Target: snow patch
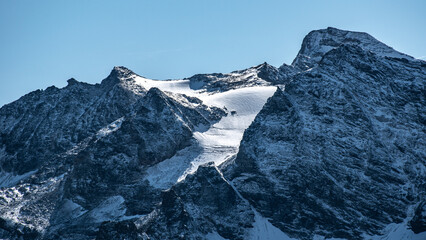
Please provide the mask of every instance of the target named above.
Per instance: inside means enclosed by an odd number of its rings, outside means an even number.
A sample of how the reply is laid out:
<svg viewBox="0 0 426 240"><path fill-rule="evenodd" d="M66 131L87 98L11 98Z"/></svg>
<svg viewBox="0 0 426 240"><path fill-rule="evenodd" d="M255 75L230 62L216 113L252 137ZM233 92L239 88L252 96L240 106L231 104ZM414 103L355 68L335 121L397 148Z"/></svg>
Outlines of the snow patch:
<svg viewBox="0 0 426 240"><path fill-rule="evenodd" d="M176 93L185 94L189 96L192 96L197 95L197 92L189 88L190 81L188 80L154 80L148 79L141 77L135 77L135 82L143 87L148 90L151 88L155 87L163 91L166 91Z"/></svg>
<svg viewBox="0 0 426 240"><path fill-rule="evenodd" d="M249 231L245 239L256 240L297 240L290 237L279 229L271 224L268 219L264 217L249 203L247 199L245 199L234 185L232 181L229 181L224 177L222 172L216 167L216 169L221 176L223 180L229 184L234 190L238 197L240 198L250 206L255 216L253 226Z"/></svg>
<svg viewBox="0 0 426 240"><path fill-rule="evenodd" d="M67 199L62 206L61 211L72 219L76 218L82 215L87 212L82 206L76 203L71 200Z"/></svg>
<svg viewBox="0 0 426 240"><path fill-rule="evenodd" d="M15 185L21 181L29 177L38 171L36 170L21 174L23 175L14 175L13 173L5 172L1 172L0 175L0 188L3 187L7 188Z"/></svg>
<svg viewBox="0 0 426 240"><path fill-rule="evenodd" d="M271 224L267 219L262 216L256 211L254 209L255 217L255 221L253 225L253 229L251 230L249 235L249 239L254 240L295 240L294 238L290 238L287 234L283 233L282 231Z"/></svg>
<svg viewBox="0 0 426 240"><path fill-rule="evenodd" d="M121 126L121 125L125 118L123 117L121 117L107 126L107 127L100 129L96 135L99 139L100 138L104 137L113 132L117 131Z"/></svg>
<svg viewBox="0 0 426 240"><path fill-rule="evenodd" d="M125 199L121 196L112 196L104 201L98 206L94 209L89 212L89 216L95 221L93 222L102 222L110 220L117 220L125 214L126 210L126 208L124 203Z"/></svg>
<svg viewBox="0 0 426 240"><path fill-rule="evenodd" d="M266 86L258 86L232 90L225 92L201 96L200 97L205 104L220 107L225 107L232 113L224 117L217 123L212 126L208 131L202 132L194 132L194 136L197 140L203 149L203 153L191 162L191 167L180 177L179 181L185 179L186 175L194 173L200 165L213 161L217 165L219 165L238 152L238 149L244 133L268 99L276 91L276 87Z"/></svg>
<svg viewBox="0 0 426 240"><path fill-rule="evenodd" d="M197 158L201 154L203 150L197 143L194 143L188 147L177 152L174 156L159 163L151 167L146 170L146 175L145 179L153 186L160 189L167 189L177 182L178 180L186 170L190 166L192 161Z"/></svg>
<svg viewBox="0 0 426 240"><path fill-rule="evenodd" d="M363 237L367 240L422 240L426 239L426 232L418 233L420 234L415 234L408 226L408 222L413 218L414 214L414 207L416 206L411 206L408 210L407 212L407 216L402 223L396 224L397 223L392 223L387 226L386 227L383 231L383 235L376 235L372 236L364 235Z"/></svg>
<svg viewBox="0 0 426 240"><path fill-rule="evenodd" d="M326 238L322 236L316 235L313 237L313 240L345 240L347 239L337 238Z"/></svg>
<svg viewBox="0 0 426 240"><path fill-rule="evenodd" d="M192 145L180 151L174 156L151 167L146 172L146 178L152 186L162 189L166 189L170 187L178 181L184 180L187 175L195 172L200 165L210 162L219 165L237 153L241 141L245 130L251 123L266 102L268 98L272 96L276 90L276 86L260 86L248 87L221 92L208 93L202 90L197 90L191 89L189 80L169 80L165 81L151 80L136 76L135 81L143 87L149 90L150 88L155 87L163 91L183 94L201 99L205 105L226 108L229 112L228 116L224 117L217 123L212 126L206 131L194 131L194 138L197 140Z"/></svg>
<svg viewBox="0 0 426 240"><path fill-rule="evenodd" d="M407 225L403 223L399 224L392 223L387 226L383 232L387 232L383 235L368 236L364 236L365 239L370 240L422 240L426 239L426 232L421 232L423 233L416 234L411 230L409 229Z"/></svg>

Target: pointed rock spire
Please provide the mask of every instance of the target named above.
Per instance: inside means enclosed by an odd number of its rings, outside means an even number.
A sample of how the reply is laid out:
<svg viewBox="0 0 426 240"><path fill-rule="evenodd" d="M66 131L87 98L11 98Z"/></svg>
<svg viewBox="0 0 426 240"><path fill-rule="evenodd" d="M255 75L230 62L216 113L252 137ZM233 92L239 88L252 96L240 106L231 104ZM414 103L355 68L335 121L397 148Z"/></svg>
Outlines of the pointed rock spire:
<svg viewBox="0 0 426 240"><path fill-rule="evenodd" d="M138 75L126 67L120 66L115 66L111 71L111 72L108 77L103 80L101 84L107 86L109 86L117 84L123 81L125 81L133 77Z"/></svg>

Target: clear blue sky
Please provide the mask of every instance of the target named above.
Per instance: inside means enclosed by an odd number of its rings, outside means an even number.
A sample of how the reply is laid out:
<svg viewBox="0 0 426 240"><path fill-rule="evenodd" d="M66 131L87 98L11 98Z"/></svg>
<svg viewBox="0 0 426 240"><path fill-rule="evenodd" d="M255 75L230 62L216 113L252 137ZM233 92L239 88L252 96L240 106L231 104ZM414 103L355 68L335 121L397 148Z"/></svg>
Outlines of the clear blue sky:
<svg viewBox="0 0 426 240"><path fill-rule="evenodd" d="M13 1L1 0L0 8L0 106L17 99L24 94L37 89L43 89L52 85L62 87L66 85L66 80L73 77L80 81L95 83L99 82L108 75L113 66L123 65L146 77L157 79L180 78L191 76L196 73L227 72L256 65L265 61L277 67L283 63L290 64L298 52L303 38L309 31L330 26L348 30L364 31L400 51L416 57L426 57L426 1L393 1L389 0L373 1L286 1L214 0L108 1L64 1L60 0L44 1Z"/></svg>

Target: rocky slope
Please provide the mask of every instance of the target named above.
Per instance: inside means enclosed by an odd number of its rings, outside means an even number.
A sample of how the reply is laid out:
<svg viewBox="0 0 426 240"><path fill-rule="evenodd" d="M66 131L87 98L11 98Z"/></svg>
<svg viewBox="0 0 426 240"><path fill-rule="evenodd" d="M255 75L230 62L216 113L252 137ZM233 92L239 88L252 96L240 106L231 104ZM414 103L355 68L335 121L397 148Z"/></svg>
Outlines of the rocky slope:
<svg viewBox="0 0 426 240"><path fill-rule="evenodd" d="M362 239L364 234L372 235L379 234L389 224L403 222L411 208L424 205L426 180L425 175L426 144L425 125L425 86L426 66L424 62L383 56L363 48L363 44L343 44L324 54L312 70L298 74L283 90L278 90L267 102L252 124L246 131L234 164L229 166L227 175L245 198L263 215L272 219L272 223L291 236L303 239L310 239L315 235L353 239ZM425 230L426 225L412 228ZM318 48L310 43L313 50ZM336 30L332 29L332 38ZM317 34L313 32L307 38ZM307 48L302 48L301 52L305 52Z"/></svg>
<svg viewBox="0 0 426 240"><path fill-rule="evenodd" d="M333 238L354 239L421 239L426 237L425 212L426 186L425 97L426 63L396 51L367 34L329 28L310 32L304 39L299 53L293 63L276 68L266 63L250 68L229 73L199 74L183 80L156 81L144 78L123 67L115 67L109 76L99 84L91 85L70 79L64 89L52 87L30 93L0 109L0 238L9 239L323 239Z"/></svg>
<svg viewBox="0 0 426 240"><path fill-rule="evenodd" d="M124 68L114 68L109 77L104 80L101 84L93 85L78 82L74 79L68 80L68 84L64 89L59 89L53 86L43 90L37 90L26 95L14 102L3 106L0 110L0 139L2 158L0 162L3 171L20 174L37 169L47 159L67 150L84 139L93 134L101 128L123 116L129 111L129 107L147 91L136 85L130 86L132 82L124 80L130 76L131 72Z"/></svg>
<svg viewBox="0 0 426 240"><path fill-rule="evenodd" d="M294 60L292 64L296 69L305 70L312 68L318 65L324 55L331 50L337 48L343 44L348 45L354 45L363 49L374 53L379 56L384 57L413 60L415 58L399 52L379 41L367 33L359 32L346 31L330 27L326 29L316 30L309 33L304 39L300 50L297 56Z"/></svg>
<svg viewBox="0 0 426 240"><path fill-rule="evenodd" d="M220 92L227 91L231 89L235 89L253 86L265 86L283 83L290 81L290 77L297 72L291 67L285 68L285 64L279 69L266 63L264 63L257 66L242 70L240 70L225 74L220 73L204 74L197 74L187 79L190 81L190 88L196 90L202 89L203 91L212 92Z"/></svg>
<svg viewBox="0 0 426 240"><path fill-rule="evenodd" d="M50 99L54 100L59 95L61 103L40 112L39 120L35 119L33 109L41 103L28 101L28 96L3 108L5 119L12 122L7 110L17 104L25 108L23 116L17 114L17 122L5 139L25 139L23 148L11 149L6 143L4 157L2 163L15 171L4 174L2 184L4 188L0 191L1 200L2 232L4 237L22 236L31 238L35 236L55 239L60 236L65 238L76 239L80 235L92 236L102 221L113 219L125 218L124 214L135 215L150 212L158 200L160 191L154 191L142 177L146 168L172 156L179 150L195 141L192 132L199 128L205 128L221 119L226 113L223 109L204 106L200 100L179 94L167 94L156 88L152 88L148 91L133 82L132 77L135 75L124 68L115 68L109 77L99 85L73 83L62 89L56 89L53 93L47 91L31 93L35 98ZM31 156L31 149L44 149L37 164L27 166L25 155L16 157L17 166L7 165L10 159L8 153L22 152ZM61 149L50 149L43 140L60 135L67 144ZM27 124L32 127L31 123L40 123L31 130L39 137L27 136L18 126ZM110 124L104 123L105 117L95 117L109 110L117 115L111 115ZM108 95L90 95L89 90L111 89ZM88 93L86 97L74 96L75 92ZM48 127L56 124L61 125L59 129ZM74 97L75 101L64 101L70 97ZM24 174L10 177L15 172ZM85 135L79 136L77 131L82 131ZM9 180L17 177L20 182ZM86 125L85 113L89 116ZM76 139L74 144L70 139ZM46 116L51 117L44 121Z"/></svg>

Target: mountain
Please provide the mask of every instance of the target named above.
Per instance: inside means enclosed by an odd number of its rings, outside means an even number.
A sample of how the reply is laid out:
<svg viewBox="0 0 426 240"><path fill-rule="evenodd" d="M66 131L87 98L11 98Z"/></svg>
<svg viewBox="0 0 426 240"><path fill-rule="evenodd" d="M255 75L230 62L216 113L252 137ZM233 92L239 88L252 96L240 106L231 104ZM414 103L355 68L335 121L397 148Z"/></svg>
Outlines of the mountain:
<svg viewBox="0 0 426 240"><path fill-rule="evenodd" d="M328 28L310 32L303 41L301 49L292 64L277 68L265 63L247 69L226 73L199 74L185 79L159 81L145 78L124 67L115 67L101 83L93 85L70 79L63 89L52 87L30 93L0 109L0 238L11 239L324 239L426 239L426 171L425 100L426 62L398 52L367 34Z"/></svg>
<svg viewBox="0 0 426 240"><path fill-rule="evenodd" d="M284 69L284 66L278 69L271 65L264 63L254 67L225 74L220 73L206 74L197 74L187 79L190 81L190 88L196 90L201 89L208 92L221 92L245 87L256 86L265 86L283 83L289 81L289 77L296 72L292 68Z"/></svg>
<svg viewBox="0 0 426 240"><path fill-rule="evenodd" d="M243 196L249 200L258 211L291 236L310 240L315 234L323 236L353 239L361 239L364 233L377 234L390 223L402 223L408 216L409 208L421 205L425 198L425 183L424 172L426 141L424 127L425 106L424 89L424 69L418 61L401 64L400 59L385 59L358 46L343 45L324 54L317 68L298 75L285 87L285 91L278 90L268 101L245 133L235 163L235 169L229 173L229 177Z"/></svg>
<svg viewBox="0 0 426 240"><path fill-rule="evenodd" d="M379 56L384 57L410 60L414 60L414 58L405 54L399 52L379 41L367 33L359 32L346 31L330 27L326 29L316 30L309 33L304 39L300 50L297 56L294 60L292 64L295 68L302 70L306 70L314 67L318 65L324 55L331 50L343 45L352 45L357 46L368 52L369 51L374 53Z"/></svg>

